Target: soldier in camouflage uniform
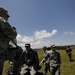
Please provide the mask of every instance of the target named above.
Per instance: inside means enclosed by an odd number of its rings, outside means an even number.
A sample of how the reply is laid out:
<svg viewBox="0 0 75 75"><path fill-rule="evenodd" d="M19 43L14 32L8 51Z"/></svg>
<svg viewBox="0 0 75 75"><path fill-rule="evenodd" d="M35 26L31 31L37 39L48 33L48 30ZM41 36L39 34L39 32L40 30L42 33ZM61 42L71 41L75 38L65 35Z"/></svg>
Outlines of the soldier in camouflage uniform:
<svg viewBox="0 0 75 75"><path fill-rule="evenodd" d="M44 64L44 75L47 75L48 70L50 73L50 69L49 60L47 58L47 54L48 50L47 50L46 46L43 47L44 53L44 57L40 63L40 66L43 62Z"/></svg>
<svg viewBox="0 0 75 75"><path fill-rule="evenodd" d="M51 50L49 51L47 56L50 62L50 71L51 75L60 75L60 65L61 63L60 58L60 54L56 51L55 46L56 45L52 45L51 48Z"/></svg>
<svg viewBox="0 0 75 75"><path fill-rule="evenodd" d="M23 60L23 65L21 71L21 75L37 75L37 69L39 66L39 60L37 52L30 48L30 44L25 44L26 49L24 53L23 54L23 58L22 56Z"/></svg>
<svg viewBox="0 0 75 75"><path fill-rule="evenodd" d="M72 61L72 50L69 45L66 50L66 52L69 57L69 61Z"/></svg>
<svg viewBox="0 0 75 75"><path fill-rule="evenodd" d="M0 75L2 75L3 67L3 66L5 59L5 55L7 54L4 54L8 51L7 50L9 43L10 39L14 39L17 35L17 34L8 22L8 18L11 16L8 15L8 11L5 9L1 7L0 8Z"/></svg>

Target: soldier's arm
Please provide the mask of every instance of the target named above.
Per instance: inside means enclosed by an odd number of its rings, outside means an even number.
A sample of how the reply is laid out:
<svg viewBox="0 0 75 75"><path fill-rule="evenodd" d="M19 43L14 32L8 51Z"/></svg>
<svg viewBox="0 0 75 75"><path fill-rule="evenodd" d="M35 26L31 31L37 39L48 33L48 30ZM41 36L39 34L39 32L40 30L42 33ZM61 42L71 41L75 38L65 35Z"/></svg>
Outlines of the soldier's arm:
<svg viewBox="0 0 75 75"><path fill-rule="evenodd" d="M44 57L40 63L40 65L46 61Z"/></svg>
<svg viewBox="0 0 75 75"><path fill-rule="evenodd" d="M6 36L10 38L15 38L17 36L17 32L13 29L9 23L3 21L5 20L1 19L0 20L0 31Z"/></svg>
<svg viewBox="0 0 75 75"><path fill-rule="evenodd" d="M34 50L35 58L36 64L39 65L39 60L38 53L35 51Z"/></svg>
<svg viewBox="0 0 75 75"><path fill-rule="evenodd" d="M11 38L16 38L17 34L16 30L14 30L12 26L8 23L6 23L6 28L8 37Z"/></svg>

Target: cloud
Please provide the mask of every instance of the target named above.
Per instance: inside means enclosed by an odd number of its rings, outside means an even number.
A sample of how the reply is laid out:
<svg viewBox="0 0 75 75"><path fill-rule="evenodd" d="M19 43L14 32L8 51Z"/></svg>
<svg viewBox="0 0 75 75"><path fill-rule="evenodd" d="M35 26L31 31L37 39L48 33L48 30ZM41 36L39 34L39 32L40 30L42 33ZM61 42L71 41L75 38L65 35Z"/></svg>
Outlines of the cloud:
<svg viewBox="0 0 75 75"><path fill-rule="evenodd" d="M23 36L22 37L19 33L17 36L17 39L18 43L22 43L29 42L33 42L33 37Z"/></svg>
<svg viewBox="0 0 75 75"><path fill-rule="evenodd" d="M68 31L63 33L66 35L74 35L75 33L70 31Z"/></svg>
<svg viewBox="0 0 75 75"><path fill-rule="evenodd" d="M46 31L47 30L35 31L33 36L23 36L19 34L17 36L17 41L18 45L22 46L22 48L25 44L26 43L31 43L31 47L36 48L41 48L43 46L48 46L49 44L49 47L51 43L52 45L51 41L47 40L49 41L44 42L44 39L47 38L53 37L56 33L57 35L57 30L54 29L54 31L53 29L51 33Z"/></svg>
<svg viewBox="0 0 75 75"><path fill-rule="evenodd" d="M41 39L46 38L51 37L57 33L57 30L53 30L52 33L45 31L47 30L42 30L40 31L36 31L34 36L36 37L34 38L41 40L39 39L43 40Z"/></svg>

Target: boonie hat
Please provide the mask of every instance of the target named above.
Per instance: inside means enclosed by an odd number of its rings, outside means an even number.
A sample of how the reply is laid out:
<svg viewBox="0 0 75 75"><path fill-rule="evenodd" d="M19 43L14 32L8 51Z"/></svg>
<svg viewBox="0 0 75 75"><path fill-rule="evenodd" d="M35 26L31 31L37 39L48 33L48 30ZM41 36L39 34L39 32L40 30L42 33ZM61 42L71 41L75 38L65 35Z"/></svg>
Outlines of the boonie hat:
<svg viewBox="0 0 75 75"><path fill-rule="evenodd" d="M9 17L11 16L8 15L8 11L5 9L1 7L0 8L0 13L4 13L5 14Z"/></svg>

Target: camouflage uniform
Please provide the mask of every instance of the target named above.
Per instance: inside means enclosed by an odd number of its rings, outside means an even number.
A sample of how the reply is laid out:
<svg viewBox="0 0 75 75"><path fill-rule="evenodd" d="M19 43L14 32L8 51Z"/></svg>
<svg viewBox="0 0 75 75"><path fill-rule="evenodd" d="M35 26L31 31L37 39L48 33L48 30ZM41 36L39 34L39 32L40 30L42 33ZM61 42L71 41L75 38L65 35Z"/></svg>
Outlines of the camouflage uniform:
<svg viewBox="0 0 75 75"><path fill-rule="evenodd" d="M44 72L45 70L45 75L46 75L49 70L50 73L50 69L49 60L47 58L44 63L45 66L43 67L45 67ZM45 59L47 55L46 53L48 52L47 49L44 55Z"/></svg>
<svg viewBox="0 0 75 75"><path fill-rule="evenodd" d="M44 57L40 64L44 63L44 75L47 75L48 70L50 73L50 69L49 60L48 61L47 56L48 50L45 50L44 53Z"/></svg>
<svg viewBox="0 0 75 75"><path fill-rule="evenodd" d="M21 71L21 75L27 75L31 74L29 75L37 75L36 72L37 74L37 69L39 66L39 61L37 52L30 48L30 50L28 51L26 50L23 54L23 65ZM29 73L29 74L28 74L28 73Z"/></svg>
<svg viewBox="0 0 75 75"><path fill-rule="evenodd" d="M68 48L67 47L66 52L69 57L69 61L72 61L72 52L71 54L72 50L69 45Z"/></svg>
<svg viewBox="0 0 75 75"><path fill-rule="evenodd" d="M61 63L60 59L60 55L56 50L54 51L50 50L49 52L48 50L48 55L47 56L50 62L50 71L51 75L60 75L60 63Z"/></svg>
<svg viewBox="0 0 75 75"><path fill-rule="evenodd" d="M8 19L9 15L6 13L8 13L7 10L3 9L5 8L0 7L0 75L2 75L3 66L5 59L5 55L7 54L4 54L8 51L7 50L9 43L10 39L12 39L16 37L17 33L13 30L11 26L6 20L3 16L4 15L5 17L6 15Z"/></svg>

